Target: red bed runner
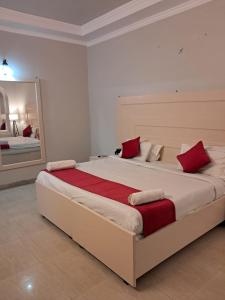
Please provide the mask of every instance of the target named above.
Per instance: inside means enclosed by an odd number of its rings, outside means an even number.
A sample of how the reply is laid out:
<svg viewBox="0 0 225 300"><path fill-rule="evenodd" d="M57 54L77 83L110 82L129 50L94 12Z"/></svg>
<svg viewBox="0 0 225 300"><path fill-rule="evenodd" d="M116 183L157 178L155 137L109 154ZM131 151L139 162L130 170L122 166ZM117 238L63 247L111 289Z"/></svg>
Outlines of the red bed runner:
<svg viewBox="0 0 225 300"><path fill-rule="evenodd" d="M9 144L0 144L0 149L2 150L6 150L10 149L10 148Z"/></svg>
<svg viewBox="0 0 225 300"><path fill-rule="evenodd" d="M136 189L114 182L104 179L82 171L77 169L66 169L64 170L59 170L48 172L58 178L67 183L92 193L117 201L130 206L136 209L141 213L143 220L143 232L144 236L147 236L161 228L175 221L175 207L173 202L168 199L164 199L141 205L133 206L128 203L128 196L132 193L141 191Z"/></svg>

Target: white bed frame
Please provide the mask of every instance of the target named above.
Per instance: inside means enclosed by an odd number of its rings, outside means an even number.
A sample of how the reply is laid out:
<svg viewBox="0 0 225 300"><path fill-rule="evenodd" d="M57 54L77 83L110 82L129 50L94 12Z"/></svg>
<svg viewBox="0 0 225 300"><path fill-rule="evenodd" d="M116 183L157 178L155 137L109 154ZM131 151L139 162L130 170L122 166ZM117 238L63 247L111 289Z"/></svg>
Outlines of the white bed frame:
<svg viewBox="0 0 225 300"><path fill-rule="evenodd" d="M225 197L220 198L199 210L167 226L145 238L139 240L135 235L93 211L71 200L64 195L37 183L36 185L39 213L47 218L70 236L78 243L116 273L129 284L135 287L137 279L163 261L225 220ZM224 116L225 106L225 92L209 92L207 93L180 93L169 95L119 98L118 105L118 132L120 141L140 134L143 138L149 138L151 142L165 144L162 161L173 162L181 143L193 143L201 139L209 145L225 145L225 120Z"/></svg>

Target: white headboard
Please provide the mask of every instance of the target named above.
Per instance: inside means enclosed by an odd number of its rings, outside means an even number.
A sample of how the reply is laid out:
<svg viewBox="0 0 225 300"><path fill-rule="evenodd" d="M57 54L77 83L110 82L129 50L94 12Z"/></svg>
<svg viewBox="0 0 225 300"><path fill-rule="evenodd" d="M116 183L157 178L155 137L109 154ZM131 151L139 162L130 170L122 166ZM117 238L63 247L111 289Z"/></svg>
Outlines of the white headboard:
<svg viewBox="0 0 225 300"><path fill-rule="evenodd" d="M179 151L182 143L193 144L202 139L204 144L213 145L221 145L225 146L225 91L218 92L209 92L181 93L162 95L134 96L130 97L119 97L118 101L117 116L117 123L118 141L121 142L127 139L135 137L140 135L143 139L147 139L153 143L161 144L165 146L162 156L162 161L174 162Z"/></svg>

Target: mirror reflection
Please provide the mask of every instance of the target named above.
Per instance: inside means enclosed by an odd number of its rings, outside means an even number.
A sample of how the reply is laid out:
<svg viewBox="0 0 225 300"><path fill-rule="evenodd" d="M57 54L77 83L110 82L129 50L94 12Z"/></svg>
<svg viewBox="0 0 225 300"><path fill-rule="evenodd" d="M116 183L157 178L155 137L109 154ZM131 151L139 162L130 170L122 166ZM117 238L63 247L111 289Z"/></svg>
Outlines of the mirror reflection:
<svg viewBox="0 0 225 300"><path fill-rule="evenodd" d="M17 82L13 81L9 82L5 81L0 81L0 141L1 161L2 165L9 165L24 162L38 160L42 159L41 158L40 125L38 111L37 87L35 82Z"/></svg>

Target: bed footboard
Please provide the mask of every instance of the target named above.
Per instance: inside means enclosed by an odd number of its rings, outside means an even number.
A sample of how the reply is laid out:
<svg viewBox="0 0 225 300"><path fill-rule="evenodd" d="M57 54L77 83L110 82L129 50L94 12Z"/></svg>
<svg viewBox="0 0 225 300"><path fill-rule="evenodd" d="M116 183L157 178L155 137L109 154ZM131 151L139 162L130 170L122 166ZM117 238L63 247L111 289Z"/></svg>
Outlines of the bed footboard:
<svg viewBox="0 0 225 300"><path fill-rule="evenodd" d="M67 197L44 186L36 182L37 200L40 214L44 216L69 235L71 236L74 241L78 243L117 274L128 283L134 287L136 286L134 257L135 241L135 235L100 215L74 201L69 200Z"/></svg>
<svg viewBox="0 0 225 300"><path fill-rule="evenodd" d="M36 189L37 201L38 209L40 214L45 217L71 237L72 237L72 202L62 194L54 192L53 190L49 189L38 183L36 183Z"/></svg>
<svg viewBox="0 0 225 300"><path fill-rule="evenodd" d="M141 240L137 241L135 254L136 266L136 278L138 278L169 257L212 229L213 228L225 220L225 195L219 199L210 203L194 213L190 214L179 220L169 225Z"/></svg>
<svg viewBox="0 0 225 300"><path fill-rule="evenodd" d="M225 220L225 196L213 202L194 213L186 216L182 219L171 224L143 239L136 239L136 235L122 228L118 225L77 202L71 200L64 195L42 185L36 182L37 197L39 212L44 216L69 235L74 241L78 243L117 274L124 280L132 286L136 288L136 280L144 274L169 257L217 225Z"/></svg>

